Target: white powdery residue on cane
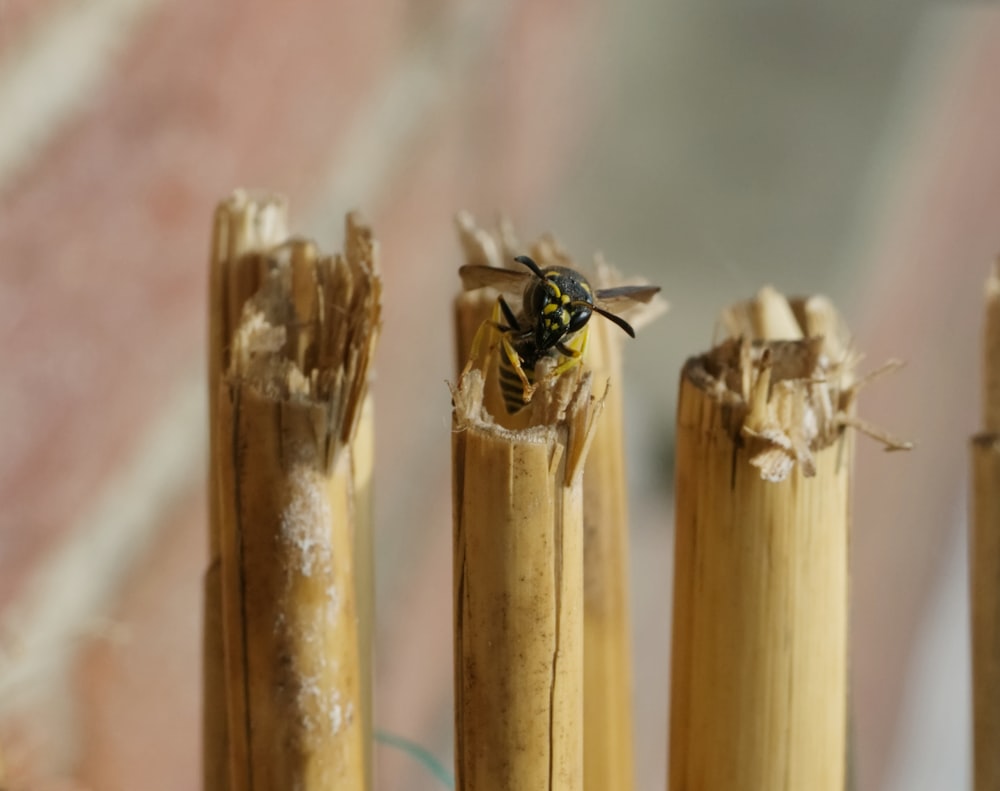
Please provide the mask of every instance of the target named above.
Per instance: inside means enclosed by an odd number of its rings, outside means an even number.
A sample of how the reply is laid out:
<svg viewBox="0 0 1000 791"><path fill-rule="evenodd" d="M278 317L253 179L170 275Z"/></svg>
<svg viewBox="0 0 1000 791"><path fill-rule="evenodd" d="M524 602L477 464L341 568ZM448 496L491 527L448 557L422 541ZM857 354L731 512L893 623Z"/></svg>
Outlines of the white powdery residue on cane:
<svg viewBox="0 0 1000 791"><path fill-rule="evenodd" d="M323 480L318 473L303 466L295 466L289 475L291 494L291 499L281 516L281 537L292 549L291 555L292 569L306 577L312 576L313 572L328 573L332 570L331 523L332 519L329 505L323 494Z"/></svg>
<svg viewBox="0 0 1000 791"><path fill-rule="evenodd" d="M343 723L343 711L340 702L340 692L335 690L331 696L329 714L329 722L332 733L338 733Z"/></svg>
<svg viewBox="0 0 1000 791"><path fill-rule="evenodd" d="M341 704L341 696L339 691L334 691L330 700L330 707L328 712L330 729L333 734L339 733L343 727L348 727L352 724L354 711L352 703L348 702L346 706Z"/></svg>
<svg viewBox="0 0 1000 791"><path fill-rule="evenodd" d="M317 726L316 718L312 716L310 703L315 701L317 709L322 707L322 694L318 678L314 676L303 676L299 690L299 708L302 713L302 724L308 730L314 730Z"/></svg>
<svg viewBox="0 0 1000 791"><path fill-rule="evenodd" d="M340 595L336 586L332 584L326 588L326 618L328 625L332 625L336 622L338 611L340 607Z"/></svg>

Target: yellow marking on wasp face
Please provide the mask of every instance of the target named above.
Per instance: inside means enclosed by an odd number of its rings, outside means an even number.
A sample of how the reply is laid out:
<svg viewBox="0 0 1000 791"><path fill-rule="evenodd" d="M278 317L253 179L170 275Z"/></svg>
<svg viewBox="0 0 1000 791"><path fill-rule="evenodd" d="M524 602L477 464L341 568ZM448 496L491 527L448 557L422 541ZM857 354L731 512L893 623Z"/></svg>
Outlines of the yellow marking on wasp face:
<svg viewBox="0 0 1000 791"><path fill-rule="evenodd" d="M554 297L558 299L562 296L562 292L556 283L547 280L545 283L546 287L550 290Z"/></svg>
<svg viewBox="0 0 1000 791"><path fill-rule="evenodd" d="M551 313L559 309L558 305L554 303L548 303L543 309L543 314Z"/></svg>
<svg viewBox="0 0 1000 791"><path fill-rule="evenodd" d="M561 297L561 302L564 304L568 304L570 301L569 295L565 294L564 293Z"/></svg>
<svg viewBox="0 0 1000 791"><path fill-rule="evenodd" d="M593 293L592 292L591 288L589 285L586 281L580 280L580 286L589 294Z"/></svg>

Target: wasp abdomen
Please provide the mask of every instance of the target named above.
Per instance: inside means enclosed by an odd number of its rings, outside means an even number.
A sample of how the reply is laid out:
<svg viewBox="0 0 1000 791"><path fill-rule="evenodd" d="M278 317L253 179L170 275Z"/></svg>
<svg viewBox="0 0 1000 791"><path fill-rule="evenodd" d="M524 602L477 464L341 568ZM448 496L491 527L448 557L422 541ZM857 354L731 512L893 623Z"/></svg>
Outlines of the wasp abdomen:
<svg viewBox="0 0 1000 791"><path fill-rule="evenodd" d="M507 358L503 357L499 360L498 373L498 380L501 393L508 414L515 414L525 407L527 403L524 398L524 387L521 379ZM524 367L523 371L530 384L534 385L534 367Z"/></svg>

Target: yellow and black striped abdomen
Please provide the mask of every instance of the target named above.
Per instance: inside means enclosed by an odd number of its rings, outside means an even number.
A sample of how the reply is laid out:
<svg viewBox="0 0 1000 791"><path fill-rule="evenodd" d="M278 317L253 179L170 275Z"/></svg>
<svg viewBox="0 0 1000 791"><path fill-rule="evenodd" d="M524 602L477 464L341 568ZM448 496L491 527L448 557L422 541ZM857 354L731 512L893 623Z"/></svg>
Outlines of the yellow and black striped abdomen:
<svg viewBox="0 0 1000 791"><path fill-rule="evenodd" d="M522 337L518 343L508 337L502 340L499 352L497 369L498 383L508 414L515 414L525 407L531 399L531 395L536 383L536 364L543 359L548 358L554 359L554 364L549 371L548 376L555 378L581 363L587 343L588 328L585 328L560 347L571 354L555 348L539 351L532 336ZM527 399L525 391L526 382L528 388Z"/></svg>

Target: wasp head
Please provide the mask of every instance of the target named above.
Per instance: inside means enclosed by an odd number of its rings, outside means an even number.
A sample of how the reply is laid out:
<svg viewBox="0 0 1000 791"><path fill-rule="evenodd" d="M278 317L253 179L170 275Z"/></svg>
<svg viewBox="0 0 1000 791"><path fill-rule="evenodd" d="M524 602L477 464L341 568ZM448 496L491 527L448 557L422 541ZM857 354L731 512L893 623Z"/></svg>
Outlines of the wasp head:
<svg viewBox="0 0 1000 791"><path fill-rule="evenodd" d="M586 279L576 271L565 267L553 266L542 270L528 256L520 256L516 260L532 269L537 278L524 292L524 313L534 321L535 347L540 351L551 349L570 335L582 329L590 319L594 308L592 290Z"/></svg>

